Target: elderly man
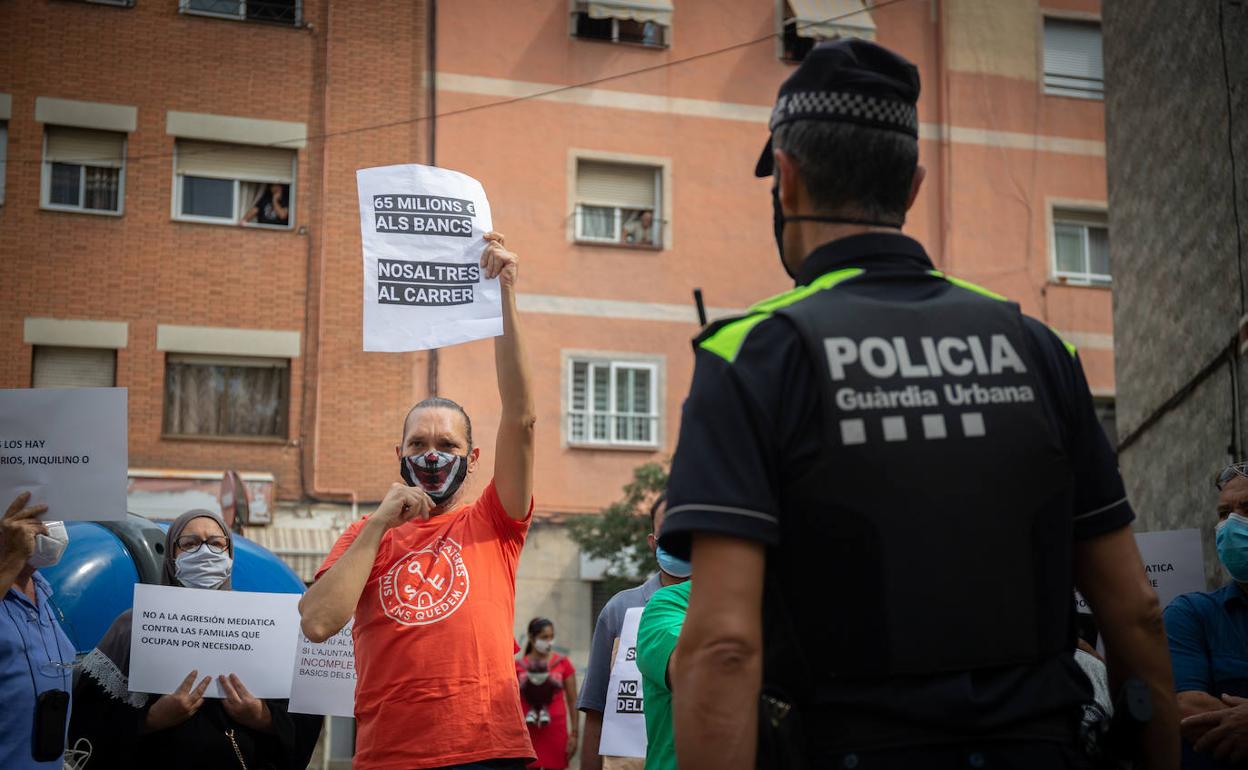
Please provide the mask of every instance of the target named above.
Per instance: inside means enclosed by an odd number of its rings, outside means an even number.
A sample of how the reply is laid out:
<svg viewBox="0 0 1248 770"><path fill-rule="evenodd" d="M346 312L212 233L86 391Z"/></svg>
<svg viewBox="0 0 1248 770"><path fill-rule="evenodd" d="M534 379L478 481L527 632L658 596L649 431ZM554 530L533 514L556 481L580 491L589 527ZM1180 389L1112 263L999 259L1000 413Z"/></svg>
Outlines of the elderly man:
<svg viewBox="0 0 1248 770"><path fill-rule="evenodd" d="M1164 613L1184 738L1185 768L1233 766L1248 758L1248 642L1248 463L1242 462L1226 467L1214 482L1218 491L1216 540L1218 557L1233 579L1217 591L1186 593L1173 600Z"/></svg>
<svg viewBox="0 0 1248 770"><path fill-rule="evenodd" d="M64 751L75 650L58 623L50 603L53 588L36 570L57 564L69 541L63 522L42 522L39 517L47 511L47 505L29 505L30 493L22 493L11 503L0 522L0 584L6 591L2 599L4 617L0 619L0 739L0 769L25 770L60 768Z"/></svg>
<svg viewBox="0 0 1248 770"><path fill-rule="evenodd" d="M694 574L672 682L676 748L680 770L742 770L783 751L798 755L813 768L1056 768L1076 766L1075 725L1092 688L1075 662L1070 592L1077 584L1103 631L1113 680L1140 678L1152 691L1155 714L1138 747L1150 768L1170 768L1178 761L1178 730L1159 604L1144 571L1129 525L1134 517L1074 348L1005 298L937 271L921 245L900 231L925 177L918 160L918 69L894 53L867 41L849 39L817 45L781 87L756 175L772 177L772 219L780 260L797 287L707 328L695 341L696 363L668 485L670 506L659 544L681 558L691 552Z"/></svg>

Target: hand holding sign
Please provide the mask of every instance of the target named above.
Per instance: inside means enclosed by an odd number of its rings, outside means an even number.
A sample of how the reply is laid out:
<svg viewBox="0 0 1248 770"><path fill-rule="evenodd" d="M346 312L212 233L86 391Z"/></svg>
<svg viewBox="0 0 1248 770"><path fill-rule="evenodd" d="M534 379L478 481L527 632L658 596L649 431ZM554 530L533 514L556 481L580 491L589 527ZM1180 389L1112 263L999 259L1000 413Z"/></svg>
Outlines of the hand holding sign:
<svg viewBox="0 0 1248 770"><path fill-rule="evenodd" d="M510 290L514 289L518 273L518 256L504 247L504 235L494 232L489 232L483 236L487 244L482 256L480 264L485 273L486 279L498 278L502 286Z"/></svg>
<svg viewBox="0 0 1248 770"><path fill-rule="evenodd" d="M244 726L260 732L270 731L272 724L272 716L265 701L256 698L250 693L236 674L231 673L228 677L222 675L218 677L220 687L225 696L222 705L227 714L237 722Z"/></svg>
<svg viewBox="0 0 1248 770"><path fill-rule="evenodd" d="M145 725L147 732L153 732L178 725L193 716L203 704L205 692L211 681L211 677L206 677L192 690L198 671L192 670L173 693L161 696L149 709L146 718Z"/></svg>
<svg viewBox="0 0 1248 770"><path fill-rule="evenodd" d="M47 528L38 517L48 510L46 504L28 505L31 496L29 492L23 492L15 498L0 521L0 576L7 577L3 585L10 585L34 551L36 534L47 534Z"/></svg>

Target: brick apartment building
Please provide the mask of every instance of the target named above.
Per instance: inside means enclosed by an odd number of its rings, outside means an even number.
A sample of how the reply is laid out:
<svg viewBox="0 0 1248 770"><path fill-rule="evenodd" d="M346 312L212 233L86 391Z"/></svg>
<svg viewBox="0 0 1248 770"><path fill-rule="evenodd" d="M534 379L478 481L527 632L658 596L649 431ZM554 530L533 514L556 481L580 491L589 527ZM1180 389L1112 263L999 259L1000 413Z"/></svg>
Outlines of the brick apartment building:
<svg viewBox="0 0 1248 770"><path fill-rule="evenodd" d="M405 408L434 390L465 404L487 459L499 416L489 341L429 353L379 354L361 351L360 251L354 169L427 160L477 176L490 196L496 225L523 259L520 302L539 408L536 523L519 574L518 628L539 611L559 622L559 642L584 663L596 602L593 564L584 564L558 522L612 501L637 464L670 457L693 362L688 343L698 328L689 292L702 287L714 317L786 288L771 236L769 181L751 177L777 86L818 36L866 35L901 52L922 68L920 153L929 175L907 226L944 270L1007 294L1079 346L1094 392L1109 404L1114 392L1098 0L902 0L867 12L858 0L602 0L407 2L152 0L114 3L36 0L0 5L0 148L7 147L1 215L0 387L111 383L129 388L131 508L164 516L194 501L213 506L216 480L227 467L239 470L275 523L252 531L307 574L357 503L367 510L394 478L393 448Z"/></svg>

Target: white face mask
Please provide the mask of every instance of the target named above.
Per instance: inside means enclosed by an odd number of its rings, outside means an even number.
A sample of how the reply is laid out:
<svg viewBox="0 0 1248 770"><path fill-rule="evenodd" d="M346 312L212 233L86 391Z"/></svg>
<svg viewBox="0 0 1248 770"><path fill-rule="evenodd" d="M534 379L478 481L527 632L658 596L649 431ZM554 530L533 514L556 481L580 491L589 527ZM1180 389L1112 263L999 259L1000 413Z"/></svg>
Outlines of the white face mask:
<svg viewBox="0 0 1248 770"><path fill-rule="evenodd" d="M232 573L232 559L228 551L213 553L205 543L197 551L179 554L175 559L175 575L181 584L189 588L212 589L219 588Z"/></svg>
<svg viewBox="0 0 1248 770"><path fill-rule="evenodd" d="M39 569L53 566L59 562L68 544L68 533L63 521L46 521L44 523L48 531L46 535L41 533L36 535L34 551L27 561L28 565L35 569Z"/></svg>
<svg viewBox="0 0 1248 770"><path fill-rule="evenodd" d="M554 639L553 638L549 640L543 639L538 639L533 642L535 650L544 654L550 652L552 648Z"/></svg>

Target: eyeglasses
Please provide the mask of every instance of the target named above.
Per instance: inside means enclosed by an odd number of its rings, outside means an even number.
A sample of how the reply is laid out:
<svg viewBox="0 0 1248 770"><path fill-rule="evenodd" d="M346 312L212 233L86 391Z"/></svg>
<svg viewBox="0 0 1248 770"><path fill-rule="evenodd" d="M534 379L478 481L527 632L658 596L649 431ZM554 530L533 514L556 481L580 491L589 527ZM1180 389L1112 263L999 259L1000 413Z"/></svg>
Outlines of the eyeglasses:
<svg viewBox="0 0 1248 770"><path fill-rule="evenodd" d="M205 539L191 535L185 535L178 538L175 543L179 550L186 553L193 553L199 550L202 545L206 545L212 553L219 554L225 551L229 547L229 542L228 538L221 536L215 536Z"/></svg>
<svg viewBox="0 0 1248 770"><path fill-rule="evenodd" d="M1248 478L1248 461L1231 464L1226 467L1218 476L1215 482L1216 487L1220 492L1228 482L1237 476Z"/></svg>

